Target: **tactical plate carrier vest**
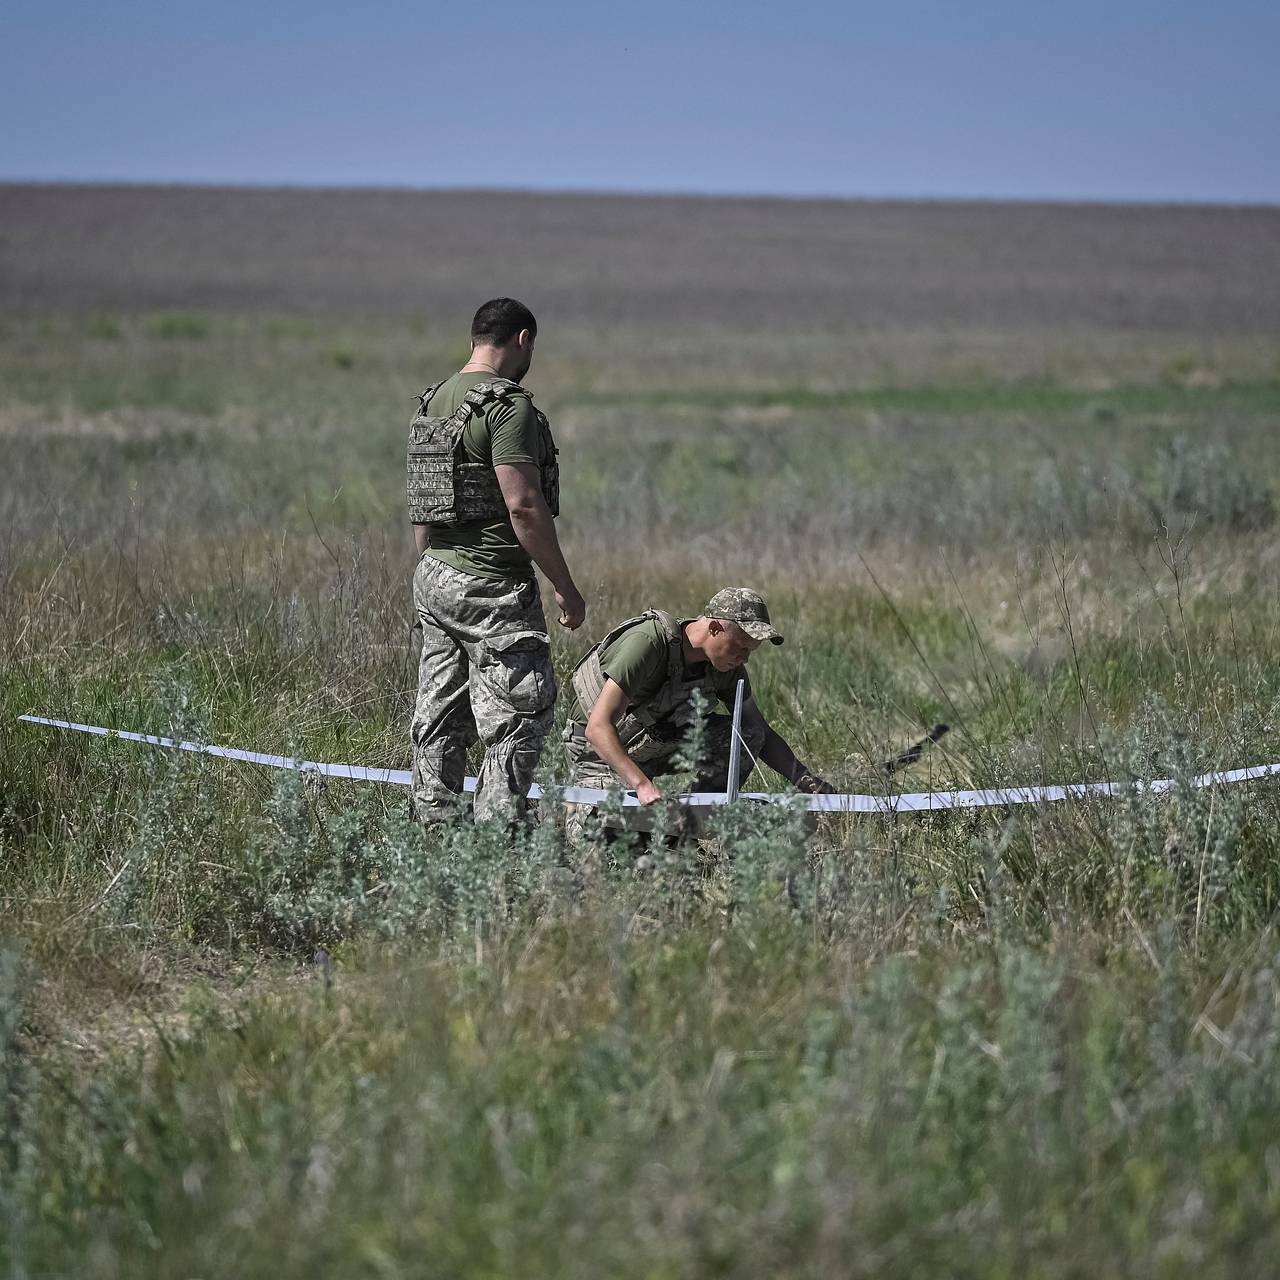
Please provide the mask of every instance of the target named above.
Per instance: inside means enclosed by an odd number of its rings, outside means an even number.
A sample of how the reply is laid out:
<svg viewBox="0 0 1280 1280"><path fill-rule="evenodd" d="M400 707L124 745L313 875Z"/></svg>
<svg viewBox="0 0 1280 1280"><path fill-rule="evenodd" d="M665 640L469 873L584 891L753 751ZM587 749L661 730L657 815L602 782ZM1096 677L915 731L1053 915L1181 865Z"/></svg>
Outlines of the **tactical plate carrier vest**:
<svg viewBox="0 0 1280 1280"><path fill-rule="evenodd" d="M443 382L435 384L421 395L418 412L410 423L407 456L407 493L410 522L449 526L504 518L508 512L492 465L469 460L463 441L464 431L473 418L493 404L529 394L519 384L501 377L479 382L468 391L460 407L449 417L431 416L429 404ZM534 407L545 461L540 468L541 491L553 517L559 515L559 470L556 447L547 418Z"/></svg>
<svg viewBox="0 0 1280 1280"><path fill-rule="evenodd" d="M691 701L694 691L700 689L711 706L716 700L714 673L708 664L702 673L691 677L685 664L683 648L683 624L670 614L659 610L650 610L617 626L584 656L573 673L572 686L584 715L588 717L604 686L605 677L600 664L600 652L629 628L649 620L657 620L667 645L667 668L665 683L645 704L628 706L615 727L625 748L662 721L667 728L682 731L693 717Z"/></svg>

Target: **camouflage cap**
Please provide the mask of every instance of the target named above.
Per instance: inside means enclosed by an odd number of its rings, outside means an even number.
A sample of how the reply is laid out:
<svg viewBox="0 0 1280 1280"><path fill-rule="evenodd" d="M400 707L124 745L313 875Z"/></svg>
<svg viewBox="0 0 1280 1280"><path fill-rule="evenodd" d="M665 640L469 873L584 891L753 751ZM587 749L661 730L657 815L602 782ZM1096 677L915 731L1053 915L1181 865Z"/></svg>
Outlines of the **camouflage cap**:
<svg viewBox="0 0 1280 1280"><path fill-rule="evenodd" d="M763 641L767 639L776 645L783 644L784 637L771 625L769 611L763 599L758 593L743 587L729 587L718 591L711 599L703 611L703 617L732 621L742 628L752 638Z"/></svg>

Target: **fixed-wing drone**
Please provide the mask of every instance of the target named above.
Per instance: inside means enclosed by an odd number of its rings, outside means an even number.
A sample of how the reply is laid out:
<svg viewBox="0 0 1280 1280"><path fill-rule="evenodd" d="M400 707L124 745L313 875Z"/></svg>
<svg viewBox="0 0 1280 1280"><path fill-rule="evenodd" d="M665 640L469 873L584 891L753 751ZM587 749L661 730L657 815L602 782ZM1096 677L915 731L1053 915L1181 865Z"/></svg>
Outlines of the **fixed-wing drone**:
<svg viewBox="0 0 1280 1280"><path fill-rule="evenodd" d="M672 797L673 802L698 810L740 800L787 805L812 813L871 813L892 814L1050 803L1065 800L1104 797L1135 791L1162 792L1179 785L1175 779L1116 782L1109 781L890 794L800 794L793 792L740 792L732 782L738 778L742 689L740 684L734 710L729 769L730 788L723 792L691 792ZM337 763L326 763L114 729L29 714L18 718L29 723L294 771L313 776L404 786L411 785L411 771ZM612 793L601 789L574 787L544 789L534 783L528 797L581 805L601 805L614 798L626 809L639 806L634 792ZM1206 773L1190 779L1191 786L1206 787L1252 781L1280 774L1280 763ZM919 742L880 765L887 775L918 761L926 747L940 739L949 728L938 724ZM477 780L467 777L463 789L473 792Z"/></svg>

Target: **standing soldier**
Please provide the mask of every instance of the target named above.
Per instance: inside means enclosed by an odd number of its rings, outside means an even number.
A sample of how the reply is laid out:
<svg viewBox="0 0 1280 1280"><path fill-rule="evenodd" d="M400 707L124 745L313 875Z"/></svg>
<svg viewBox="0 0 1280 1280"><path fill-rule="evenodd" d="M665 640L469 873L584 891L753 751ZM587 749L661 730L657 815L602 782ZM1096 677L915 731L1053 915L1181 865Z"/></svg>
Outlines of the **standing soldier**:
<svg viewBox="0 0 1280 1280"><path fill-rule="evenodd" d="M675 769L676 758L692 718L694 691L701 691L708 707L733 701L738 680L747 680L746 663L766 639L776 646L784 640L772 625L766 604L756 592L741 587L717 591L698 618L681 620L657 609L621 623L585 655L572 675L573 699L564 739L572 770L571 786L606 788L621 785L634 791L642 806L663 798L657 779ZM755 757L804 792L830 792L831 786L808 769L760 712L747 683L744 688L740 784L750 772ZM728 715L708 715L704 735L704 754L694 784L694 790L726 790L732 725ZM576 807L570 815L570 835L579 836L584 812Z"/></svg>
<svg viewBox="0 0 1280 1280"><path fill-rule="evenodd" d="M458 373L426 391L410 428L408 452L408 506L419 557L413 580L414 603L423 634L416 705L412 723L414 813L426 824L447 817L462 790L466 748L479 737L486 747L473 806L476 819L523 820L526 815L526 795L552 722L556 690L546 625L533 565L551 581L563 628L574 630L584 622L585 603L564 560L553 521L560 509L557 452L548 423L520 383L530 368L537 331L534 315L519 301L500 297L482 304L471 323L472 356Z"/></svg>

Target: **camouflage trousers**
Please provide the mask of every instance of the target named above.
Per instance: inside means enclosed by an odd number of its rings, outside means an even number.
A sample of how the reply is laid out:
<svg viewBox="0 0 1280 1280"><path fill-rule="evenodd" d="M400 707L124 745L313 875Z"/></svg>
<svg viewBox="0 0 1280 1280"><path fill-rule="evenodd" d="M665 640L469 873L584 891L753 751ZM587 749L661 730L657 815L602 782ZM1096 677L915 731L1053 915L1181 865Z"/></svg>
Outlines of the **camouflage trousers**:
<svg viewBox="0 0 1280 1280"><path fill-rule="evenodd" d="M523 820L527 815L526 797L544 742L552 727L556 689L545 619L536 583L532 580L492 580L465 574L424 554L416 567L413 583L414 604L423 637L416 704L411 727L413 750L413 808L418 820L431 823L451 813L463 789L466 749L478 739L486 746L473 805L476 819Z"/></svg>
<svg viewBox="0 0 1280 1280"><path fill-rule="evenodd" d="M659 723L626 745L628 753L650 778L659 783L662 777L677 772L676 759L686 732L682 725ZM728 715L712 714L705 721L703 756L693 782L693 791L724 792L727 788L732 721ZM622 786L612 769L595 755L586 741L582 725L571 719L564 730L564 741L571 768L570 786L610 789ZM755 758L763 747L764 733L758 724L742 726L743 745L740 752L738 785L742 786L752 772ZM585 823L593 808L587 805L566 806L566 829L572 843L582 844Z"/></svg>

